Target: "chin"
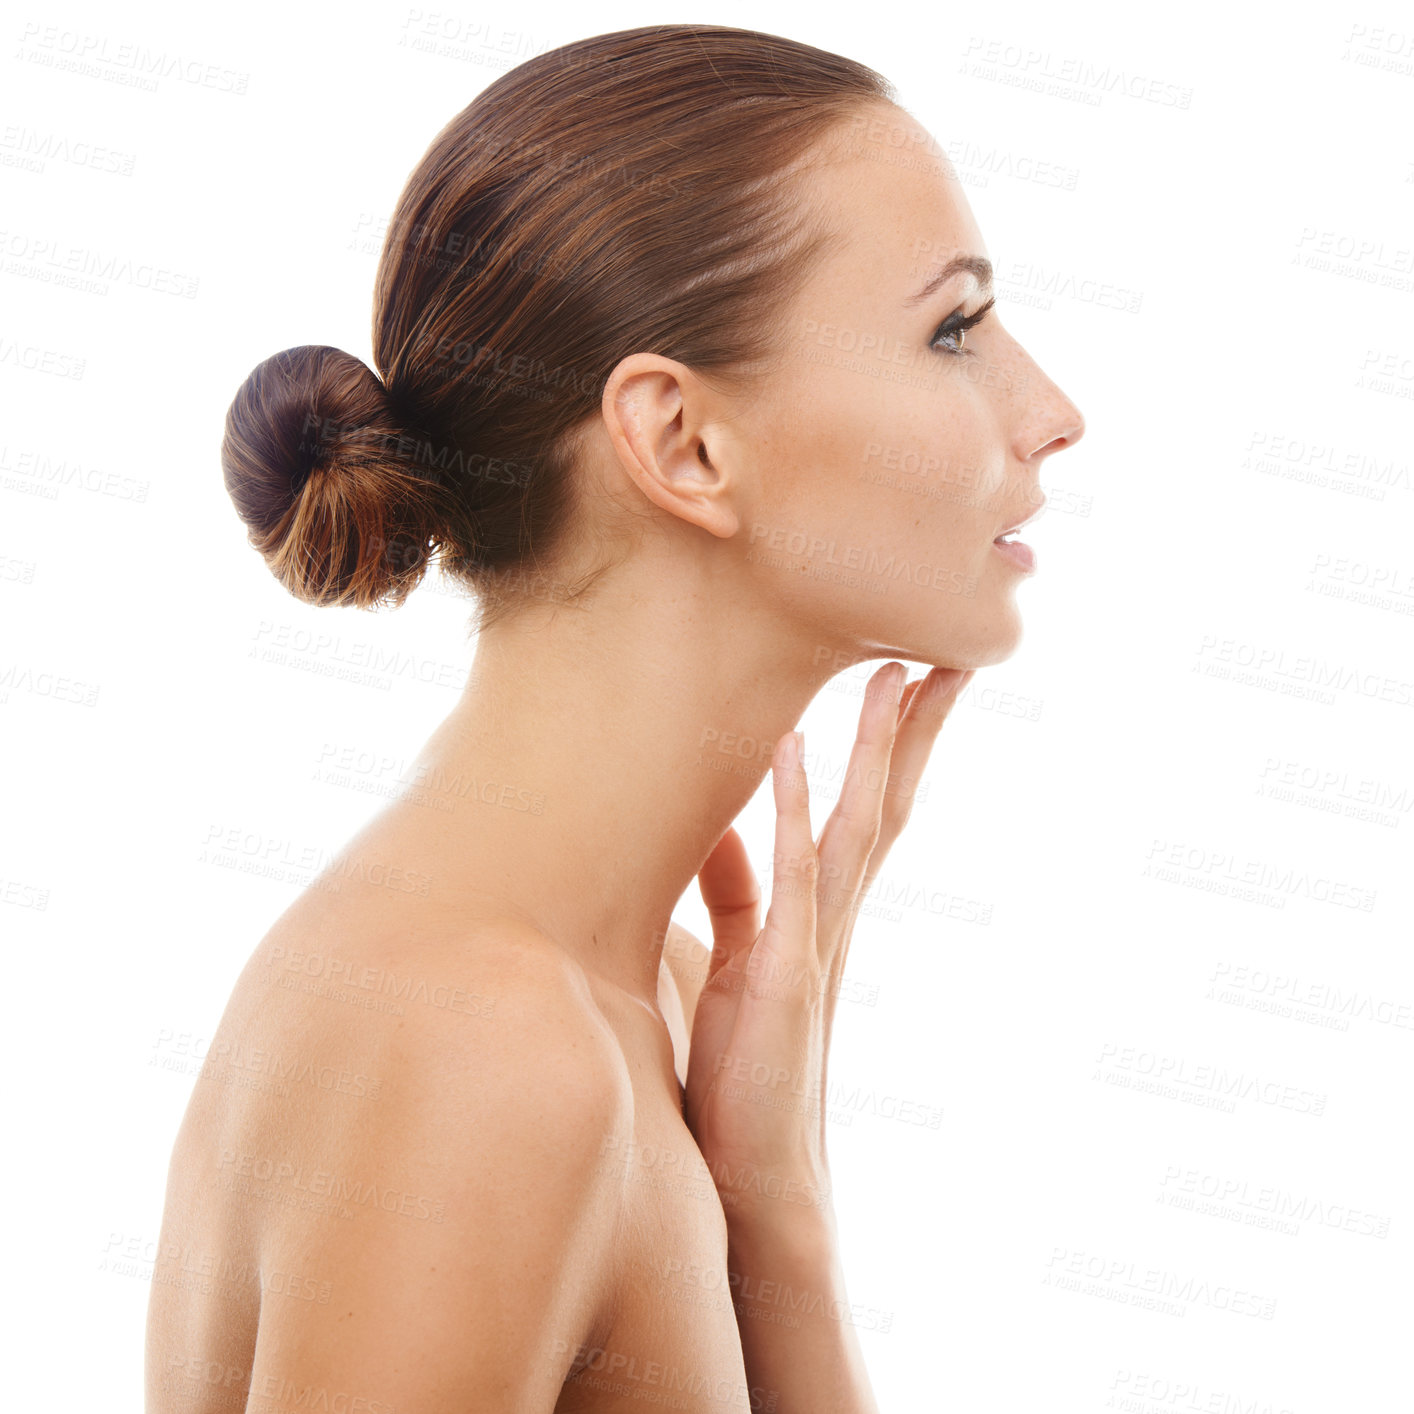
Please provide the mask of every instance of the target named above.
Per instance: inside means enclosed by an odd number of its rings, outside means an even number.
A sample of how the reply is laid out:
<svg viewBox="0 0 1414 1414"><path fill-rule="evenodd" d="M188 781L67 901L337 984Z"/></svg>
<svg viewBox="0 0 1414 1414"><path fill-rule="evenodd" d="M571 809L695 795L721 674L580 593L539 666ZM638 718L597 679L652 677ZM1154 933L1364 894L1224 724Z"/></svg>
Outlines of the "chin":
<svg viewBox="0 0 1414 1414"><path fill-rule="evenodd" d="M1011 658L1022 643L1024 632L1020 611L1011 596L994 603L988 613L974 613L967 618L938 613L936 605L928 604L932 617L920 620L918 604L910 603L903 618L893 616L890 622L857 623L859 634L849 655L850 662L862 662L878 658L893 658L934 668L967 670L995 666Z"/></svg>
<svg viewBox="0 0 1414 1414"><path fill-rule="evenodd" d="M927 652L910 654L914 659L937 667L967 670L994 666L1010 659L1016 652L1025 636L1019 615L1012 609L977 633L965 637L956 633L949 634L946 641L932 644Z"/></svg>

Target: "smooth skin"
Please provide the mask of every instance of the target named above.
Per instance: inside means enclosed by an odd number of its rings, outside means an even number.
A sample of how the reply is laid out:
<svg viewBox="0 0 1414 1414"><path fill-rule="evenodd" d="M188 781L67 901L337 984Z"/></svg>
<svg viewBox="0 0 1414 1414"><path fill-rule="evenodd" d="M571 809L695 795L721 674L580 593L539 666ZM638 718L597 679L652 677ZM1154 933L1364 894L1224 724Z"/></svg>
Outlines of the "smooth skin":
<svg viewBox="0 0 1414 1414"><path fill-rule="evenodd" d="M766 1280L832 1294L825 1315L808 1307L787 1340L757 1319L741 1322L747 1369L762 1388L788 1390L795 1408L876 1409L853 1326L827 1313L848 1308L831 1205L824 1102L832 1021L859 906L909 817L914 791L890 782L918 782L943 722L975 670L937 670L905 686L905 667L894 661L872 676L839 801L816 842L813 838L806 776L800 768L800 733L783 735L772 760L776 820L772 900L763 928L760 918L760 891L739 833L728 829L698 875L715 938L709 977L696 1005L684 1113L725 1205L732 1237L731 1268L742 1290L760 1290ZM771 1175L776 1193L794 1191L819 1199L803 1217L757 1197L760 1173ZM783 1108L777 1104L783 1093L803 1100Z"/></svg>
<svg viewBox="0 0 1414 1414"><path fill-rule="evenodd" d="M148 1322L149 1411L300 1410L321 1390L349 1414L642 1409L650 1394L691 1410L875 1409L852 1326L827 1314L844 1296L822 1116L754 1103L734 1071L738 1057L785 1069L823 1093L834 999L860 900L906 820L910 795L948 710L978 668L1007 659L1020 641L1019 574L991 541L1038 506L1040 463L1081 436L1084 419L990 312L964 339L933 340L940 323L985 301L973 275L958 275L917 305L909 297L954 254L987 254L959 185L929 136L900 108L874 103L839 128L804 188L842 238L793 301L781 356L735 390L654 353L623 358L583 432L576 534L554 566L560 584L611 564L580 604L549 594L480 633L468 687L407 775L416 782L365 826L256 947L223 1014L173 1152ZM808 745L802 770L785 761L786 739L819 689L844 668L884 656L934 665L900 693L900 662L871 678L838 804L813 844L804 775L845 764ZM759 924L759 889L732 824L771 768L777 817L771 908ZM729 1292L759 1278L810 1293L815 1312L795 1328L734 1309ZM670 917L695 879L714 919L712 956ZM367 1005L388 977L421 984L396 1010ZM838 330L870 333L894 354L843 356ZM905 485L869 479L888 460L920 468ZM910 572L858 567L877 552Z"/></svg>
<svg viewBox="0 0 1414 1414"><path fill-rule="evenodd" d="M757 1165L781 1175L793 1170L805 1190L829 1193L823 1105L811 1120L785 1123L762 1102L780 1088L783 1076L807 1097L823 1096L834 1008L860 902L908 818L913 793L887 789L890 779L918 780L948 710L973 672L938 671L905 686L902 663L883 666L871 679L839 801L815 844L810 821L807 778L799 765L799 732L782 737L772 761L776 822L772 903L763 928L760 916L760 890L738 831L728 830L704 865L698 880L712 921L714 945L708 980L697 1002L686 1087L685 1116L713 1174ZM723 1065L740 1058L750 1065Z"/></svg>

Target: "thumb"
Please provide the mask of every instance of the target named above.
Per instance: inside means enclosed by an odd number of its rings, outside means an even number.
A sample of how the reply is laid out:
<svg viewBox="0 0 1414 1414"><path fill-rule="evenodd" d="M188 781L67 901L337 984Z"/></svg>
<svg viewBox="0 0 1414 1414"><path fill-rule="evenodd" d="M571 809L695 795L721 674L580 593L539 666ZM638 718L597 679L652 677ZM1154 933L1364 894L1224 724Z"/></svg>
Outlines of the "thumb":
<svg viewBox="0 0 1414 1414"><path fill-rule="evenodd" d="M760 916L761 891L741 837L734 827L729 827L705 860L697 876L701 894L711 920L713 944L706 985L739 954L749 948L761 931Z"/></svg>

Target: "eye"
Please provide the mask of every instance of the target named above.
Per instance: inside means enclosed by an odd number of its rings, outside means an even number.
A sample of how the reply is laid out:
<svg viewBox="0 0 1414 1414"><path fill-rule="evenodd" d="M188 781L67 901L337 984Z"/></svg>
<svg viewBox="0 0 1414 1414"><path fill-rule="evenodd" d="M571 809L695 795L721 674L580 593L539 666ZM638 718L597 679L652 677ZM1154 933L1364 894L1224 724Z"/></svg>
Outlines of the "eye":
<svg viewBox="0 0 1414 1414"><path fill-rule="evenodd" d="M955 357L970 356L975 351L964 348L966 332L981 322L996 303L994 296L971 316L963 317L959 311L955 311L936 329L929 346ZM955 339L956 347L938 347L944 339Z"/></svg>

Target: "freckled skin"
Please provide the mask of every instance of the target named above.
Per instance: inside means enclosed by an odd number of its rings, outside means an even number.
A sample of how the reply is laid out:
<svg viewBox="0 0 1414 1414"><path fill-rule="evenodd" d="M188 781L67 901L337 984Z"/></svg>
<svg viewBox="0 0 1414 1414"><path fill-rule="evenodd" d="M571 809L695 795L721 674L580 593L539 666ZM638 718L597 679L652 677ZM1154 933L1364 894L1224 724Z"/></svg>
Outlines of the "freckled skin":
<svg viewBox="0 0 1414 1414"><path fill-rule="evenodd" d="M623 1393L595 1375L585 1350L686 1377L685 1410L767 1408L748 1395L741 1337L725 1284L727 1219L683 1114L681 1085L706 951L671 928L671 916L710 852L758 789L777 743L842 668L883 655L965 670L1003 661L1019 643L1018 571L993 548L994 536L1035 509L1042 460L1083 434L1081 414L1007 333L995 311L965 336L972 360L928 349L939 323L984 301L971 279L957 279L912 310L906 298L954 254L988 255L959 186L921 128L889 104L867 114L910 139L900 148L849 122L803 189L848 240L813 273L791 307L784 355L742 394L725 392L661 355L631 351L616 367L584 436L575 531L553 573L562 586L612 560L583 604L535 600L478 635L468 687L406 774L421 784L374 816L262 940L237 983L212 1045L379 1081L376 1097L291 1085L283 1098L260 1071L227 1064L198 1081L173 1153L160 1244L222 1274L208 1297L192 1290L178 1261L158 1260L148 1322L148 1414L229 1414L247 1380L267 1395L250 1409L297 1408L300 1387L338 1392L381 1409L640 1409L653 1377ZM339 964L341 977L397 975L492 1002L475 1016L412 1000L398 1013L287 985L284 962L300 950ZM291 1177L263 1189L234 1179L242 1162L391 1188L414 1209L329 1215ZM431 882L425 896L379 888L349 862ZM938 574L941 587L859 565L866 554ZM832 547L803 555L769 548L776 531ZM826 328L875 336L875 353L848 353ZM300 1276L262 1302L256 1271ZM833 560L855 583L808 572Z"/></svg>
<svg viewBox="0 0 1414 1414"><path fill-rule="evenodd" d="M1083 417L1005 328L996 307L964 337L971 359L929 349L935 329L957 308L970 315L986 301L972 276L957 276L916 308L905 302L940 267L959 253L989 257L961 186L937 143L904 112L884 104L870 111L878 122L846 124L831 161L813 174L814 192L850 232L848 247L822 262L796 306L790 348L759 396L718 435L753 468L751 514L762 526L798 529L838 548L863 547L919 565L951 571L927 589L906 578L890 579L884 595L764 566L754 587L826 635L873 646L875 657L892 655L961 667L993 665L1012 655L1022 633L1015 593L1024 576L991 548L994 536L1038 507L1041 461L1083 435Z"/></svg>

